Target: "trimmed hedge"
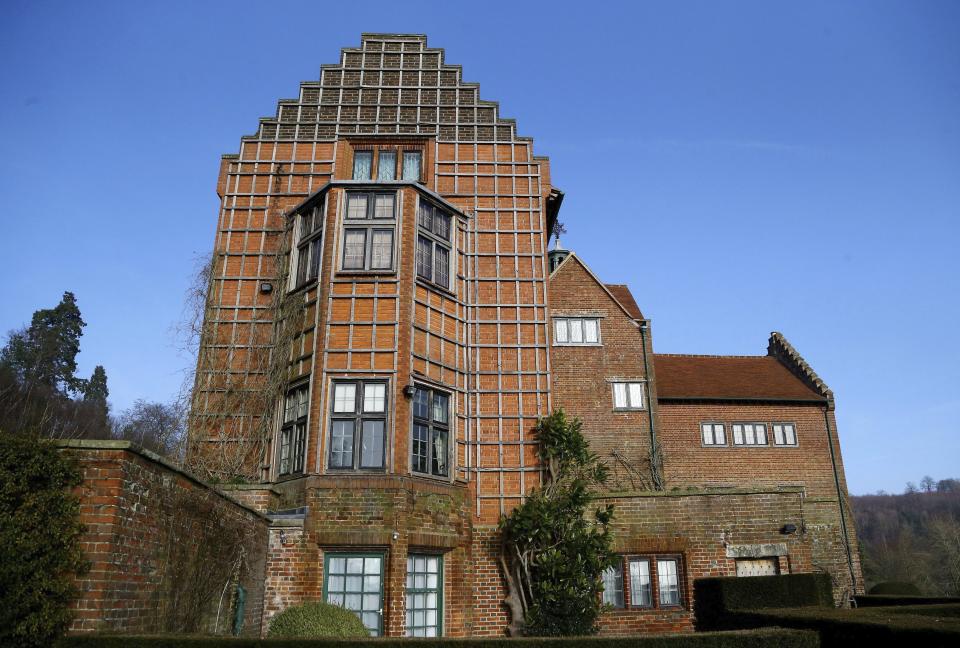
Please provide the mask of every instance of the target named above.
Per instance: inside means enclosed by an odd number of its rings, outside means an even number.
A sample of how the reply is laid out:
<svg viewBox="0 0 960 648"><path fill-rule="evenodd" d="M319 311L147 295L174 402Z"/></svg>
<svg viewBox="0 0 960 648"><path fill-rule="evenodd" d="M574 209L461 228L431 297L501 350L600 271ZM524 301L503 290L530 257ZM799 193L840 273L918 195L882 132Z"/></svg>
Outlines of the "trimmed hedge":
<svg viewBox="0 0 960 648"><path fill-rule="evenodd" d="M369 637L369 632L355 613L344 608L323 602L315 601L287 608L271 619L268 633L269 637L298 638L318 638L322 637L343 638Z"/></svg>
<svg viewBox="0 0 960 648"><path fill-rule="evenodd" d="M729 632L615 637L528 638L513 639L499 638L471 639L397 639L389 638L346 640L338 639L248 639L244 638L98 635L75 635L68 637L60 644L61 648L513 648L704 648L767 648L771 646L782 648L817 648L819 644L817 633L813 632L775 628Z"/></svg>
<svg viewBox="0 0 960 648"><path fill-rule="evenodd" d="M822 648L848 648L852 646L887 645L922 646L926 648L952 648L960 645L960 606L939 606L939 610L932 606L919 606L913 609L905 607L895 608L842 609L810 608L743 610L732 613L733 621L742 627L765 627L773 625L818 631Z"/></svg>
<svg viewBox="0 0 960 648"><path fill-rule="evenodd" d="M695 619L697 630L718 630L740 627L731 623L731 613L736 610L749 609L805 607L833 607L834 603L830 575L823 573L805 573L755 577L713 577L694 580Z"/></svg>
<svg viewBox="0 0 960 648"><path fill-rule="evenodd" d="M952 597L916 596L884 595L859 595L855 597L857 608L901 606L936 605L953 604L960 604L960 598Z"/></svg>
<svg viewBox="0 0 960 648"><path fill-rule="evenodd" d="M867 594L874 595L885 595L920 596L922 591L913 583L900 581L885 581L877 584L870 588Z"/></svg>

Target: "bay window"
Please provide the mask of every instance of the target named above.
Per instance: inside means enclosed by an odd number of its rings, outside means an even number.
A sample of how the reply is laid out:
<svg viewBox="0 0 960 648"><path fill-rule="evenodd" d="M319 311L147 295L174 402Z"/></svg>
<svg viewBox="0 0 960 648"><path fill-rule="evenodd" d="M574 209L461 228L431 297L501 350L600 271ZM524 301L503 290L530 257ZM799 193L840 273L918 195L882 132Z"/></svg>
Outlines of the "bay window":
<svg viewBox="0 0 960 648"><path fill-rule="evenodd" d="M333 384L332 412L329 449L329 468L334 469L363 469L382 470L385 466L385 442L387 399L387 383L380 381L338 381Z"/></svg>
<svg viewBox="0 0 960 648"><path fill-rule="evenodd" d="M416 269L418 277L431 282L445 289L450 289L451 244L453 221L452 216L426 200L421 199L418 216L418 235L416 253Z"/></svg>
<svg viewBox="0 0 960 648"><path fill-rule="evenodd" d="M346 211L344 223L341 270L372 271L381 270L388 271L393 269L394 237L396 222L396 192L348 192L346 200Z"/></svg>
<svg viewBox="0 0 960 648"><path fill-rule="evenodd" d="M302 473L304 469L305 457L307 418L309 407L309 384L303 384L287 391L284 401L283 416L279 439L279 462L278 472L280 476Z"/></svg>
<svg viewBox="0 0 960 648"><path fill-rule="evenodd" d="M413 472L445 477L449 475L448 459L449 455L449 424L450 414L449 410L450 398L448 394L434 389L416 386L413 399L413 419L411 453L411 467Z"/></svg>

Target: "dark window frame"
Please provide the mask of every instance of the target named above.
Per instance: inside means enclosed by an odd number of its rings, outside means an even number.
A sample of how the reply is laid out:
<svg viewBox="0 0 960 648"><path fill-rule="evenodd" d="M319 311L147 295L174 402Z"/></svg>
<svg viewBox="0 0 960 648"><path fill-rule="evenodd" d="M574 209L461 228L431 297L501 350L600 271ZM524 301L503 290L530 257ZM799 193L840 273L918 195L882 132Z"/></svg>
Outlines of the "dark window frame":
<svg viewBox="0 0 960 648"><path fill-rule="evenodd" d="M413 474L436 478L449 479L452 473L451 466L451 421L453 417L451 405L453 401L452 393L448 391L424 384L415 384L415 390L411 406L411 412L410 469ZM445 433L445 472L439 472L436 467L435 444L435 439L438 433ZM446 422L437 421L433 416L435 397L438 393L446 398ZM422 455L417 452L419 442L416 438L416 429L418 425L426 427L427 438L425 442L426 446L426 454ZM427 403L427 417L418 416L416 404L418 397L421 392L426 392L428 396ZM422 456L428 470L418 470L418 459Z"/></svg>
<svg viewBox="0 0 960 648"><path fill-rule="evenodd" d="M686 596L686 583L684 567L684 558L682 554L668 553L659 554L641 553L628 553L617 555L621 581L623 606L613 608L619 611L640 611L685 609L687 605ZM650 605L637 605L633 603L633 590L629 571L631 562L638 561L646 562L648 566L650 594ZM665 604L661 601L661 587L659 569L659 562L672 562L676 563L677 579L677 594L678 602ZM604 597L601 593L601 602Z"/></svg>
<svg viewBox="0 0 960 648"><path fill-rule="evenodd" d="M718 421L701 421L699 426L700 432L700 438L701 446L708 448L726 447L729 445L726 422ZM715 441L711 443L706 443L704 435L704 426L709 426L711 426L711 436ZM716 434L715 426L720 426L723 435L724 441L720 443L715 442Z"/></svg>
<svg viewBox="0 0 960 648"><path fill-rule="evenodd" d="M285 477L303 474L305 469L307 425L309 415L310 387L308 381L290 386L285 392L282 402L280 428L278 439L277 473L279 477ZM298 394L295 416L287 420L288 404L291 394ZM301 393L306 407L300 407Z"/></svg>
<svg viewBox="0 0 960 648"><path fill-rule="evenodd" d="M613 400L613 411L618 412L643 411L646 409L647 396L646 391L646 381L642 380L625 380L610 380L612 400ZM616 385L620 384L625 385L626 406L618 406L616 399ZM636 384L640 386L640 402L639 406L631 405L630 386Z"/></svg>
<svg viewBox="0 0 960 648"><path fill-rule="evenodd" d="M336 379L331 382L329 402L330 420L328 439L327 464L328 470L338 472L352 472L369 471L382 473L386 471L388 451L388 418L390 389L388 380L380 379ZM377 466L362 466L363 423L367 421L382 421L382 449L381 464ZM334 453L333 435L334 427L337 421L353 421L353 432L350 466L334 465L333 457ZM366 387L370 385L384 385L384 403L382 412L364 412L363 405ZM354 384L354 408L352 412L336 412L336 389L338 385L347 385Z"/></svg>
<svg viewBox="0 0 960 648"><path fill-rule="evenodd" d="M770 427L766 422L758 421L735 421L730 424L731 447L752 448L767 448L771 447L770 438ZM764 443L747 443L746 431L743 426L759 426L763 428L764 436ZM737 444L735 430L737 426L741 426L741 433L743 436L743 442ZM758 438L754 429L754 439Z"/></svg>
<svg viewBox="0 0 960 648"><path fill-rule="evenodd" d="M398 192L378 190L372 191L351 191L345 192L342 222L341 249L339 256L339 273L394 274L397 267L397 230ZM378 268L373 266L373 244L374 234L379 231L389 231L391 236L390 249L390 262L389 267ZM347 267L347 234L351 231L362 231L364 235L364 249L362 267L357 268ZM391 218L378 218L376 214L376 202L378 196L390 196L392 200ZM351 198L355 196L366 196L366 206L364 216L359 218L351 218L349 214Z"/></svg>
<svg viewBox="0 0 960 648"><path fill-rule="evenodd" d="M420 197L417 213L417 239L415 253L415 272L417 279L449 292L454 292L453 280L455 276L455 259L453 251L457 222L456 216L445 209ZM437 277L438 248L446 255L446 283L439 281ZM438 227L436 223L443 223L446 218L446 238L442 232L443 227ZM421 247L424 243L428 248L428 254L421 254ZM429 258L426 264L421 263L422 258Z"/></svg>
<svg viewBox="0 0 960 648"><path fill-rule="evenodd" d="M395 146L366 146L354 148L353 153L351 178L356 181L369 182L389 182L404 181L423 182L424 176L424 148L420 146L410 146L399 145ZM371 158L369 178L356 178L356 163L358 155L370 154ZM419 158L417 178L404 178L404 156L416 154ZM394 155L393 172L391 178L381 178L381 158L384 152Z"/></svg>
<svg viewBox="0 0 960 648"><path fill-rule="evenodd" d="M791 448L799 447L799 437L796 423L791 421L772 421L769 426L768 442L771 437L773 441L772 446L776 447ZM778 426L783 427L787 426L792 427L794 443L778 443L776 440L776 433L774 428Z"/></svg>
<svg viewBox="0 0 960 648"><path fill-rule="evenodd" d="M327 200L323 199L319 205L309 210L295 214L296 219L291 235L292 239L289 290L293 291L318 280L321 269L326 212L325 207Z"/></svg>

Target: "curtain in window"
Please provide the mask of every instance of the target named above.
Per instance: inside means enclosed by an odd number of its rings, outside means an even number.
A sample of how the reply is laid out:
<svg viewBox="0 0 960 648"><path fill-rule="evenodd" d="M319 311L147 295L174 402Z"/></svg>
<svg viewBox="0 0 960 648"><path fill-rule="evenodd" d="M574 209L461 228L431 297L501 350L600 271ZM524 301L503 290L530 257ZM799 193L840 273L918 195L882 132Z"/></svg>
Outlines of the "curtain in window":
<svg viewBox="0 0 960 648"><path fill-rule="evenodd" d="M379 219L393 219L394 215L394 194L376 194L375 201L374 218Z"/></svg>
<svg viewBox="0 0 960 648"><path fill-rule="evenodd" d="M597 320L593 319L583 319L584 331L584 341L590 343L598 343L598 333Z"/></svg>
<svg viewBox="0 0 960 648"><path fill-rule="evenodd" d="M348 195L348 201L347 218L352 219L361 219L366 218L367 212L367 194L352 193Z"/></svg>
<svg viewBox="0 0 960 648"><path fill-rule="evenodd" d="M447 432L444 430L437 429L434 431L433 446L433 474L444 476L447 474L446 460L447 454Z"/></svg>
<svg viewBox="0 0 960 648"><path fill-rule="evenodd" d="M614 399L615 407L620 408L625 408L629 405L627 405L626 383L614 383Z"/></svg>
<svg viewBox="0 0 960 648"><path fill-rule="evenodd" d="M343 269L363 269L364 265L364 251L366 239L366 230L345 230Z"/></svg>
<svg viewBox="0 0 960 648"><path fill-rule="evenodd" d="M371 269L389 269L392 265L393 235L393 230L374 230L373 233L371 257Z"/></svg>
<svg viewBox="0 0 960 648"><path fill-rule="evenodd" d="M396 151L390 151L382 150L379 152L378 171L378 180L383 181L391 181L395 180L396 174Z"/></svg>
<svg viewBox="0 0 960 648"><path fill-rule="evenodd" d="M567 324L567 319L555 319L555 341L559 343L565 343L568 341Z"/></svg>
<svg viewBox="0 0 960 648"><path fill-rule="evenodd" d="M601 576L603 586L602 603L611 605L616 608L624 608L622 564L618 564L605 570Z"/></svg>
<svg viewBox="0 0 960 648"><path fill-rule="evenodd" d="M571 319L568 321L570 336L570 342L575 343L583 343L583 321L580 319Z"/></svg>
<svg viewBox="0 0 960 648"><path fill-rule="evenodd" d="M372 163L372 151L357 151L354 155L353 180L367 180L371 179Z"/></svg>
<svg viewBox="0 0 960 648"><path fill-rule="evenodd" d="M639 383L629 383L629 398L631 407L642 407L642 385Z"/></svg>
<svg viewBox="0 0 960 648"><path fill-rule="evenodd" d="M418 152L405 152L403 155L403 179L406 180L419 181L421 174L421 154Z"/></svg>
<svg viewBox="0 0 960 648"><path fill-rule="evenodd" d="M680 605L677 562L676 560L657 560L659 591L659 600L661 605Z"/></svg>
<svg viewBox="0 0 960 648"><path fill-rule="evenodd" d="M648 607L652 605L651 596L651 590L650 567L648 560L630 560L629 565L630 576L631 606L642 607Z"/></svg>

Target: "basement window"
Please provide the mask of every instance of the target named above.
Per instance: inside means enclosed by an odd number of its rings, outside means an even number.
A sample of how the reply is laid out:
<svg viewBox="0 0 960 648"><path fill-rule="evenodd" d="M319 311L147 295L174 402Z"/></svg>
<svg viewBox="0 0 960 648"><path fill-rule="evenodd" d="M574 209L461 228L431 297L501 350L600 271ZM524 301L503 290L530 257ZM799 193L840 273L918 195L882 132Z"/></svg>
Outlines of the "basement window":
<svg viewBox="0 0 960 648"><path fill-rule="evenodd" d="M778 446L797 446L798 444L795 425L792 423L775 423L772 425L774 441L774 444Z"/></svg>
<svg viewBox="0 0 960 648"><path fill-rule="evenodd" d="M600 331L599 318L571 317L555 317L554 322L554 345L600 345Z"/></svg>
<svg viewBox="0 0 960 648"><path fill-rule="evenodd" d="M449 394L428 387L416 386L413 399L413 420L411 454L411 468L413 472L442 477L449 476L448 458L449 454Z"/></svg>
<svg viewBox="0 0 960 648"><path fill-rule="evenodd" d="M309 385L305 384L288 390L284 401L283 420L280 432L279 447L279 475L284 476L302 473L304 469L307 419L309 407Z"/></svg>
<svg viewBox="0 0 960 648"><path fill-rule="evenodd" d="M736 423L732 425L734 445L747 446L763 446L768 445L766 425L762 423Z"/></svg>
<svg viewBox="0 0 960 648"><path fill-rule="evenodd" d="M396 198L396 192L347 192L342 245L341 271L393 271Z"/></svg>
<svg viewBox="0 0 960 648"><path fill-rule="evenodd" d="M642 410L644 406L643 403L643 384L640 382L613 382L614 409L619 410Z"/></svg>
<svg viewBox="0 0 960 648"><path fill-rule="evenodd" d="M726 446L725 428L723 423L701 423L701 432L702 444L705 446Z"/></svg>
<svg viewBox="0 0 960 648"><path fill-rule="evenodd" d="M330 438L329 468L340 470L360 469L367 470L383 470L385 466L385 438L387 403L387 383L382 381L336 381L332 387L333 397Z"/></svg>
<svg viewBox="0 0 960 648"><path fill-rule="evenodd" d="M453 222L452 216L440 208L425 200L421 199L419 206L418 221L418 235L416 253L416 265L417 277L432 283L446 290L450 290L451 260L452 260L451 245Z"/></svg>

